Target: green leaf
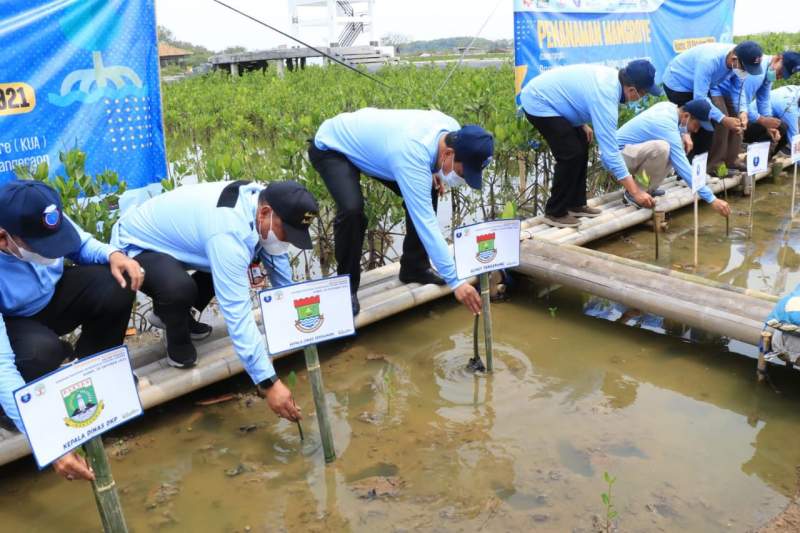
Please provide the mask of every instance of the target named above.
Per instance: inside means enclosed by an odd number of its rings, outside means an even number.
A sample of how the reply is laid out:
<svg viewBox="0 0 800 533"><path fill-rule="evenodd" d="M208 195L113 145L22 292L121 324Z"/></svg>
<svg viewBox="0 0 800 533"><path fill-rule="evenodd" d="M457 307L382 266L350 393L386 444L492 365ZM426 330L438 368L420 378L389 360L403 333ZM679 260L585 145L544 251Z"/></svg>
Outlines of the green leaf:
<svg viewBox="0 0 800 533"><path fill-rule="evenodd" d="M287 377L287 384L288 388L293 390L295 388L297 380L297 376L295 372L296 371L291 371Z"/></svg>
<svg viewBox="0 0 800 533"><path fill-rule="evenodd" d="M603 478L606 483L610 483L610 476L608 472L606 470L603 475Z"/></svg>
<svg viewBox="0 0 800 533"><path fill-rule="evenodd" d="M505 206L501 215L501 219L517 219L517 207L514 201L508 201Z"/></svg>
<svg viewBox="0 0 800 533"><path fill-rule="evenodd" d="M603 500L604 505L608 506L609 504L609 497L607 493L602 493L601 496L602 502Z"/></svg>

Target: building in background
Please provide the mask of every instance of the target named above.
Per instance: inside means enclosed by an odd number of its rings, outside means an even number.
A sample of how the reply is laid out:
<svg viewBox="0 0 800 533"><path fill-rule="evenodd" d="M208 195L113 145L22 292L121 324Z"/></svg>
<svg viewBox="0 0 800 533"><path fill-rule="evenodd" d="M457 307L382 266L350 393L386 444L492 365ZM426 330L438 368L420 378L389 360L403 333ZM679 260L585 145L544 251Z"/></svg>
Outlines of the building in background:
<svg viewBox="0 0 800 533"><path fill-rule="evenodd" d="M326 30L327 42L317 44L333 47L350 47L355 45L358 40L375 47L379 45L374 22L374 14L375 0L288 0L290 16L294 35L303 39L303 30L307 28L322 28Z"/></svg>

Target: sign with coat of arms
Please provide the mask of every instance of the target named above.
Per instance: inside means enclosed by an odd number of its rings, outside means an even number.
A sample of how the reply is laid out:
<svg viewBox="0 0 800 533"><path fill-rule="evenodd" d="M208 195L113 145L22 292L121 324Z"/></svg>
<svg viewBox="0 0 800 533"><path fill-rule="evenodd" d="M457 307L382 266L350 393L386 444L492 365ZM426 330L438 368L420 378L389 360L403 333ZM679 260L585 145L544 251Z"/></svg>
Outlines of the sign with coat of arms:
<svg viewBox="0 0 800 533"><path fill-rule="evenodd" d="M13 393L25 431L38 465L42 468L89 440L102 434L142 414L142 408L133 376L127 348L123 346L78 361L55 371L25 385Z"/></svg>
<svg viewBox="0 0 800 533"><path fill-rule="evenodd" d="M328 278L259 291L259 300L265 329L268 353L272 355L329 340L352 335L355 331L352 309L349 275Z"/></svg>
<svg viewBox="0 0 800 533"><path fill-rule="evenodd" d="M456 268L459 279L464 279L490 271L518 266L521 224L519 220L496 220L457 228L454 232L454 247Z"/></svg>

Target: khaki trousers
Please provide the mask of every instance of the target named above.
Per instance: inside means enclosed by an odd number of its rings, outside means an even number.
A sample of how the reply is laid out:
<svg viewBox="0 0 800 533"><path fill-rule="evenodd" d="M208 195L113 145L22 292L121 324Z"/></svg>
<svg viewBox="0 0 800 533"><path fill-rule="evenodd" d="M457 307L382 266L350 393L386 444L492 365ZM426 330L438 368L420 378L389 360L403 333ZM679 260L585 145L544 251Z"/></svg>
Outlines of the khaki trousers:
<svg viewBox="0 0 800 533"><path fill-rule="evenodd" d="M635 177L645 171L649 179L648 191L653 191L661 184L671 170L670 155L670 146L666 141L660 140L655 140L642 143L626 145L622 150L623 157L630 173Z"/></svg>
<svg viewBox="0 0 800 533"><path fill-rule="evenodd" d="M709 173L715 174L718 166L724 162L729 168L736 164L742 147L742 136L726 128L719 123L715 127L713 138L708 159L708 165ZM720 96L715 96L711 98L713 104L728 116L738 117L731 99Z"/></svg>

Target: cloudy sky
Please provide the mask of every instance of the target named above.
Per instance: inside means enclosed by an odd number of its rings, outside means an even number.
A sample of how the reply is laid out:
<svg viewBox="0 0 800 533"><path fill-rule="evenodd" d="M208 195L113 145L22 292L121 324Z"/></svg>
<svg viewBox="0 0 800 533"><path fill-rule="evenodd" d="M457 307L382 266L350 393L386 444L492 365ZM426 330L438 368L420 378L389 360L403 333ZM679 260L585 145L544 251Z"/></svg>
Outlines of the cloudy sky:
<svg viewBox="0 0 800 533"><path fill-rule="evenodd" d="M379 36L390 32L404 34L416 39L430 39L456 36L475 35L497 5L496 10L481 35L492 39L513 37L513 0L490 0L376 0L376 29ZM158 23L171 29L178 39L204 45L213 50L220 50L229 46L240 45L252 49L264 49L287 43L286 39L231 12L209 0L156 0ZM734 24L735 35L771 31L796 31L800 29L798 0L737 0ZM223 0L228 3L291 34L287 0ZM313 30L302 36L315 45L324 44L325 36L321 33L314 34Z"/></svg>

